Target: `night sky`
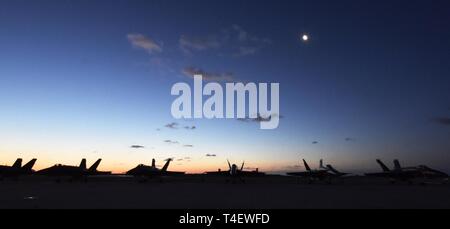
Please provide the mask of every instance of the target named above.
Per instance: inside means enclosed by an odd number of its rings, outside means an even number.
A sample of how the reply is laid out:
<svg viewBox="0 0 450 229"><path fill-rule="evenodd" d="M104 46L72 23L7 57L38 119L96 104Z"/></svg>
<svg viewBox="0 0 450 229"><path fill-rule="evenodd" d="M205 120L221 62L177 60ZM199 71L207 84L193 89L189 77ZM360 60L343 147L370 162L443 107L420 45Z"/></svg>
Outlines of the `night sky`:
<svg viewBox="0 0 450 229"><path fill-rule="evenodd" d="M342 1L229 1L166 0L162 1L112 0L0 0L0 164L11 164L17 157L38 158L37 169L58 163L78 164L81 158L87 158L90 165L96 158L103 158L101 169L123 172L140 163L150 164L153 157L161 164L165 158L176 158L171 169L192 172L198 172L227 167L226 158L236 163L245 160L248 167L271 172L298 170L299 160L305 157L315 168L320 158L344 171L368 171L378 169L374 159L383 158L390 166L393 159L398 158L406 165L425 164L450 172L450 1L370 1L366 0ZM192 83L192 74L202 72L205 78L217 81L280 83L280 127L275 130L260 130L258 123L250 120L175 120L169 111L175 97L170 94L171 86L178 82ZM307 42L302 41L302 34L310 35Z"/></svg>

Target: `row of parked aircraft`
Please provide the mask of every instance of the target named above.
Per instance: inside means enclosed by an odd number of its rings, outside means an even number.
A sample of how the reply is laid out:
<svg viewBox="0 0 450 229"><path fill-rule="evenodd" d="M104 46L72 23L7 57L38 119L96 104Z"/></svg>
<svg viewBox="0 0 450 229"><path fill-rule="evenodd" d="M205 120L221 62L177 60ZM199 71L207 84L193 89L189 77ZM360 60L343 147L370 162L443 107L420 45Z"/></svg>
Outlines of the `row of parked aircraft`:
<svg viewBox="0 0 450 229"><path fill-rule="evenodd" d="M55 177L59 178L64 177L68 177L72 179L82 179L86 180L88 176L109 175L113 174L110 172L98 171L97 169L101 162L101 159L97 160L91 167L87 168L86 158L82 160L79 166L71 166L58 164L48 168L37 171L32 170L33 167L37 160L33 159L22 167L22 159L17 159L15 163L11 166L0 166L0 178L11 177L15 178L25 175L37 175ZM366 173L365 176L370 177L374 177L389 178L392 182L399 181L405 181L412 182L413 179L422 178L426 178L430 179L437 178L441 178L448 179L448 174L428 167L423 165L412 167L401 167L399 160L394 160L394 168L390 169L380 160L376 160L382 169L382 172L374 173ZM315 181L325 181L329 182L333 179L339 178L350 175L350 173L344 173L337 170L329 164L324 167L323 160L320 160L320 165L318 169L312 169L304 159L302 160L306 171L292 172L287 173L285 175L307 179L311 183ZM155 159L153 159L151 166L141 164L134 168L126 172L126 175L142 178L165 177L185 175L185 172L168 171L169 166L172 159L167 159L165 164L161 169L157 168ZM266 176L266 174L258 171L258 168L254 171L244 171L245 161L240 168L228 161L228 170L221 170L210 172L205 172L204 175L215 176L220 176L236 178L242 181L244 177Z"/></svg>
<svg viewBox="0 0 450 229"><path fill-rule="evenodd" d="M364 175L367 177L375 177L386 178L391 180L391 182L401 181L405 181L411 183L415 179L437 179L441 178L444 179L448 179L449 175L441 171L435 170L423 165L412 167L401 167L399 160L394 160L394 169L389 169L381 160L377 159L377 163L379 164L382 169L382 172L372 173L365 173ZM307 178L311 182L318 180L331 182L332 179L336 178L340 178L351 174L337 171L332 165L323 166L323 160L320 160L320 165L319 169L315 170L311 169L306 161L303 158L303 163L306 171L298 172L290 172L286 175Z"/></svg>

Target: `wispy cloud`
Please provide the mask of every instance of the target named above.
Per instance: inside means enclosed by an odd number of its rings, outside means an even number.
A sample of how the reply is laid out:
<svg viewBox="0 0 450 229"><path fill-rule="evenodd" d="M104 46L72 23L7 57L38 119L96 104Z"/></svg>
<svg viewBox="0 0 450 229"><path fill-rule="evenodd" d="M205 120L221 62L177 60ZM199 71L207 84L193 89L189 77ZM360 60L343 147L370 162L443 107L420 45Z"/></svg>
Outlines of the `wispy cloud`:
<svg viewBox="0 0 450 229"><path fill-rule="evenodd" d="M204 51L210 49L216 49L220 47L221 45L220 40L215 36L214 35L203 38L201 37L192 37L184 35L182 35L179 40L179 43L180 47L184 53L189 54L190 54L194 51Z"/></svg>
<svg viewBox="0 0 450 229"><path fill-rule="evenodd" d="M188 77L192 78L196 75L201 75L203 76L203 80L208 81L227 82L234 81L234 78L233 73L228 72L224 73L217 73L207 72L199 68L191 67L187 67L182 70L183 74Z"/></svg>
<svg viewBox="0 0 450 229"><path fill-rule="evenodd" d="M195 52L211 50L220 51L220 55L239 56L244 56L253 55L266 46L271 44L271 40L267 38L257 36L249 32L240 26L238 25L233 25L218 32L204 36L192 36L182 35L179 40L179 45L182 51L186 54L192 54Z"/></svg>
<svg viewBox="0 0 450 229"><path fill-rule="evenodd" d="M145 148L145 146L139 145L133 145L129 147L135 149L140 149Z"/></svg>
<svg viewBox="0 0 450 229"><path fill-rule="evenodd" d="M237 119L238 121L245 122L267 122L271 121L273 117L277 117L282 118L284 117L277 114L268 115L264 115L258 114L256 118L251 118L247 117L245 118L241 118Z"/></svg>
<svg viewBox="0 0 450 229"><path fill-rule="evenodd" d="M163 142L170 144L179 144L179 142L177 141L170 140L166 140Z"/></svg>
<svg viewBox="0 0 450 229"><path fill-rule="evenodd" d="M241 56L252 55L256 53L259 49L258 47L252 47L242 46L240 47L239 48L239 52L234 55L239 56Z"/></svg>
<svg viewBox="0 0 450 229"><path fill-rule="evenodd" d="M232 39L237 39L238 42L236 44L235 51L233 55L236 56L245 56L252 55L256 54L259 50L268 45L272 43L270 39L266 38L262 38L249 33L240 26L238 25L233 25L231 29L227 30L225 30L229 35Z"/></svg>
<svg viewBox="0 0 450 229"><path fill-rule="evenodd" d="M172 129L178 129L179 125L179 124L175 122L171 122L173 123L170 123L164 126L167 128Z"/></svg>
<svg viewBox="0 0 450 229"><path fill-rule="evenodd" d="M300 165L290 165L292 166L287 166L286 169L298 169L303 167Z"/></svg>
<svg viewBox="0 0 450 229"><path fill-rule="evenodd" d="M433 119L432 120L432 121L438 124L444 125L446 126L450 126L450 118L446 117L437 117Z"/></svg>
<svg viewBox="0 0 450 229"><path fill-rule="evenodd" d="M132 44L133 47L145 50L146 51L151 54L154 53L159 53L163 51L161 46L151 39L141 34L136 33L134 34L128 34L127 37L128 41Z"/></svg>

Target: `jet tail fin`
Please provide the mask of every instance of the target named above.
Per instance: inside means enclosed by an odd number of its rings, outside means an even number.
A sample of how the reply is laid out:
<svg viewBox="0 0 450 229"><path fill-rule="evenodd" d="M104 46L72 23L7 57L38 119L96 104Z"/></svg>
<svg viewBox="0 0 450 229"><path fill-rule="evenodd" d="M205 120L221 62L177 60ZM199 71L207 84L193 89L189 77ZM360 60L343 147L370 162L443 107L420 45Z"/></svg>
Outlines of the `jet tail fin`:
<svg viewBox="0 0 450 229"><path fill-rule="evenodd" d="M79 167L84 170L86 170L87 166L86 165L86 159L82 159L82 160Z"/></svg>
<svg viewBox="0 0 450 229"><path fill-rule="evenodd" d="M169 160L168 158L166 163L161 170L163 172L167 172L168 166L169 168L170 162L173 160L169 158Z"/></svg>
<svg viewBox="0 0 450 229"><path fill-rule="evenodd" d="M37 160L38 159L33 159L30 161L21 168L26 171L31 171L35 164Z"/></svg>
<svg viewBox="0 0 450 229"><path fill-rule="evenodd" d="M20 158L18 158L12 166L14 168L21 168L22 163L22 159Z"/></svg>
<svg viewBox="0 0 450 229"><path fill-rule="evenodd" d="M94 172L98 170L97 169L100 164L102 160L103 159L98 159L89 169L90 172Z"/></svg>
<svg viewBox="0 0 450 229"><path fill-rule="evenodd" d="M245 160L242 164L241 169L241 171L243 171L245 163Z"/></svg>
<svg viewBox="0 0 450 229"><path fill-rule="evenodd" d="M152 167L155 168L156 166L156 160L154 159L152 159Z"/></svg>
<svg viewBox="0 0 450 229"><path fill-rule="evenodd" d="M395 158L394 163L395 170L401 170L401 166L399 161L400 160L396 159Z"/></svg>
<svg viewBox="0 0 450 229"><path fill-rule="evenodd" d="M391 170L379 159L376 160L377 162L380 166L384 172L388 172Z"/></svg>
<svg viewBox="0 0 450 229"><path fill-rule="evenodd" d="M228 159L227 161L229 168L230 172L232 169L231 163L230 163Z"/></svg>
<svg viewBox="0 0 450 229"><path fill-rule="evenodd" d="M327 169L325 166L324 168L323 159L320 159L320 168L323 169Z"/></svg>
<svg viewBox="0 0 450 229"><path fill-rule="evenodd" d="M303 162L305 167L307 171L311 171L311 169L307 163L305 159L303 159Z"/></svg>

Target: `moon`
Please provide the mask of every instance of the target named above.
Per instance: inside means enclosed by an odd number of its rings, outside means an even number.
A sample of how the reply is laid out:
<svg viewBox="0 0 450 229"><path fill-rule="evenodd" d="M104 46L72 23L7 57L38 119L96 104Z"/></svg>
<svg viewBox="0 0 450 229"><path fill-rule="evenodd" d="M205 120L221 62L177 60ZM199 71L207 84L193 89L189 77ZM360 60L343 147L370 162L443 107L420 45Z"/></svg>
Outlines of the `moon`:
<svg viewBox="0 0 450 229"><path fill-rule="evenodd" d="M307 34L303 34L302 36L302 40L305 42L309 41L309 36Z"/></svg>

